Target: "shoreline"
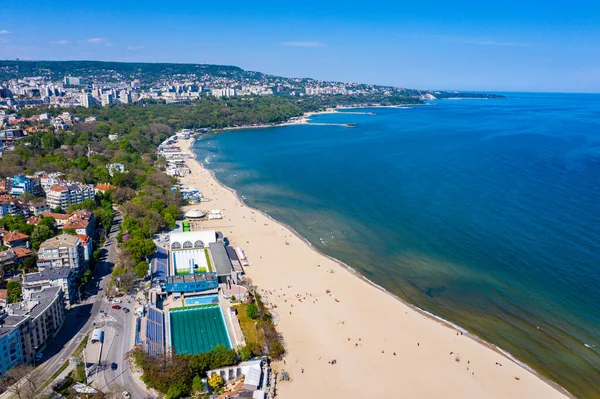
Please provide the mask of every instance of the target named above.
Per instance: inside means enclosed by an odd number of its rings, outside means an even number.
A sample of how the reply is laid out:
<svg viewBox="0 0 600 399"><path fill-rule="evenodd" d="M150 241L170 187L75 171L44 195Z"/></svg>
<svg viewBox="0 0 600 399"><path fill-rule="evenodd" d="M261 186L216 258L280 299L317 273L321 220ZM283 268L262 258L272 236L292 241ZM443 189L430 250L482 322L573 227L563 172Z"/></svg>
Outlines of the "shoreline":
<svg viewBox="0 0 600 399"><path fill-rule="evenodd" d="M538 397L542 398L553 397L573 397L569 392L553 381L541 375L528 365L516 359L514 356L495 345L486 341L465 329L451 322L418 307L401 298L379 285L374 283L364 276L359 273L351 266L339 260L321 252L309 241L301 235L290 226L278 221L272 217L266 212L250 207L238 193L233 189L225 185L216 178L214 171L205 168L203 164L196 159L196 155L192 149L195 139L185 140L185 146L182 146L182 150L189 153L192 157L189 161L194 164L204 172L209 178L212 183L217 185L222 189L226 191L238 202L240 207L244 207L253 214L257 212L277 226L281 227L289 232L299 240L316 255L332 262L350 274L352 279L365 283L369 288L369 290L375 289L398 304L407 308L413 311L414 314L420 316L429 321L435 323L437 329L441 326L452 332L456 332L456 336L464 336L479 347L479 351L491 352L508 361L523 372L528 373L533 380L540 382L551 390L555 395L551 395L540 392L531 392L525 397ZM288 333L284 328L280 331L284 336L284 343L287 349L287 339ZM506 396L498 396L496 391L488 397L514 397L514 392ZM249 276L253 276L254 266L246 269ZM287 385L280 387L282 393L286 391ZM481 396L481 392L472 398L487 397L486 395ZM338 111L332 110L319 113L336 113ZM515 380L520 382L526 378L517 378L515 375ZM263 284L258 284L259 289L263 290ZM272 313L278 313L278 309L272 309ZM310 113L306 118L318 113ZM333 392L329 392L325 397L328 397ZM431 375L434 379L438 377L437 375ZM465 396L461 394L461 397L472 397L468 395ZM288 397L301 397L291 395ZM201 203L195 206L202 206ZM203 192L203 187L199 189ZM246 128L255 128L253 127L243 127ZM237 243L243 246L244 244Z"/></svg>
<svg viewBox="0 0 600 399"><path fill-rule="evenodd" d="M284 122L274 123L268 123L256 125L231 126L211 130L217 132L234 130L257 129L271 128L295 125L308 125L312 123L308 120L315 115L344 113L339 110L343 110L368 109L373 108L408 108L426 106L431 106L431 104L401 104L397 105L373 105L347 106L331 108L322 111L306 112L302 115L297 117L293 117ZM348 112L348 114L363 114L374 115L373 113L365 112ZM348 124L335 124L341 126L345 126Z"/></svg>

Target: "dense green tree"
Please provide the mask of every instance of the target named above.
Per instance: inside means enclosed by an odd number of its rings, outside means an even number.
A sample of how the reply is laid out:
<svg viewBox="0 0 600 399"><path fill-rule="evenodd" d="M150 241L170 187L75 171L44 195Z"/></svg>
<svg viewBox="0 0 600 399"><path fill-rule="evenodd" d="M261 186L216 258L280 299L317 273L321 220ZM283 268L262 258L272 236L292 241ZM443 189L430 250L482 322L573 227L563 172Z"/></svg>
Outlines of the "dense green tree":
<svg viewBox="0 0 600 399"><path fill-rule="evenodd" d="M191 387L192 393L200 393L205 391L205 387L204 383L200 377L201 376L196 375L193 379L192 381L192 385Z"/></svg>
<svg viewBox="0 0 600 399"><path fill-rule="evenodd" d="M45 224L38 224L34 229L31 235L30 239L33 249L37 250L42 243L47 240L55 236L55 232L49 227Z"/></svg>
<svg viewBox="0 0 600 399"><path fill-rule="evenodd" d="M148 269L148 264L144 261L140 261L135 267L135 272L138 278L143 278L147 275Z"/></svg>
<svg viewBox="0 0 600 399"><path fill-rule="evenodd" d="M13 281L9 281L6 285L8 298L8 302L11 303L15 303L20 301L21 297L22 291L20 283Z"/></svg>

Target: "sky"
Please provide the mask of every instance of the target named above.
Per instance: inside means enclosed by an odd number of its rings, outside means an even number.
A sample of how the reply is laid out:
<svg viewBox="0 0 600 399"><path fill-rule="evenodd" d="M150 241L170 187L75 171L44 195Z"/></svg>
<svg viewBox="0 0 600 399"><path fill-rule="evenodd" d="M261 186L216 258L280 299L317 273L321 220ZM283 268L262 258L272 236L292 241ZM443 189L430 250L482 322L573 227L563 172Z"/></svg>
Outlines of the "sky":
<svg viewBox="0 0 600 399"><path fill-rule="evenodd" d="M0 59L43 60L87 60L200 63L235 65L244 69L284 76L378 84L421 89L510 91L600 92L600 1L469 1L374 1L256 1L108 0L66 1L61 0L1 0L0 5Z"/></svg>

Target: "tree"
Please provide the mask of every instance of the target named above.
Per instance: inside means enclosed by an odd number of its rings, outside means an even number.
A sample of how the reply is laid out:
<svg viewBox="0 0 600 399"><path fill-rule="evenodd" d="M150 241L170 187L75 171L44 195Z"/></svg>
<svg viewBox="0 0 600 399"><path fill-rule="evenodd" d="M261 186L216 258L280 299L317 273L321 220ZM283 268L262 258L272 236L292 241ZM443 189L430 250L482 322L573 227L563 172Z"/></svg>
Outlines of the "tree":
<svg viewBox="0 0 600 399"><path fill-rule="evenodd" d="M135 267L135 272L138 278L143 278L147 275L148 269L148 264L144 261L140 261Z"/></svg>
<svg viewBox="0 0 600 399"><path fill-rule="evenodd" d="M246 361L252 358L252 353L251 349L247 346L246 346L239 348L239 355L242 361Z"/></svg>
<svg viewBox="0 0 600 399"><path fill-rule="evenodd" d="M180 380L178 380L171 384L170 385L167 392L166 397L166 399L178 399L182 397L186 392L187 388L184 382Z"/></svg>
<svg viewBox="0 0 600 399"><path fill-rule="evenodd" d="M205 388L205 385L200 376L196 375L193 379L192 382L192 386L191 388L193 393L199 393L204 392Z"/></svg>
<svg viewBox="0 0 600 399"><path fill-rule="evenodd" d="M62 213L62 208L60 206L56 206L53 210L54 213Z"/></svg>
<svg viewBox="0 0 600 399"><path fill-rule="evenodd" d="M37 250L43 242L55 236L55 232L49 227L45 224L38 224L34 229L32 233L30 238L32 247Z"/></svg>
<svg viewBox="0 0 600 399"><path fill-rule="evenodd" d="M7 371L3 378L0 379L0 392L7 391L12 395L9 396L15 396L19 399L30 399L34 398L37 390L37 382L33 373L33 367L31 366L20 365Z"/></svg>
<svg viewBox="0 0 600 399"><path fill-rule="evenodd" d="M36 260L33 256L29 256L23 260L23 262L20 267L23 270L27 273L37 270L37 264Z"/></svg>
<svg viewBox="0 0 600 399"><path fill-rule="evenodd" d="M10 281L6 284L8 299L9 303L15 303L20 301L21 297L22 291L20 283L14 281Z"/></svg>
<svg viewBox="0 0 600 399"><path fill-rule="evenodd" d="M75 229L71 228L66 228L62 230L63 234L72 235L77 235L77 231Z"/></svg>
<svg viewBox="0 0 600 399"><path fill-rule="evenodd" d="M246 314L249 318L254 319L258 318L258 310L255 304L253 303L252 303L248 305L246 309Z"/></svg>
<svg viewBox="0 0 600 399"><path fill-rule="evenodd" d="M224 382L222 377L218 374L212 374L208 379L208 383L210 387L214 390L215 390L221 386Z"/></svg>

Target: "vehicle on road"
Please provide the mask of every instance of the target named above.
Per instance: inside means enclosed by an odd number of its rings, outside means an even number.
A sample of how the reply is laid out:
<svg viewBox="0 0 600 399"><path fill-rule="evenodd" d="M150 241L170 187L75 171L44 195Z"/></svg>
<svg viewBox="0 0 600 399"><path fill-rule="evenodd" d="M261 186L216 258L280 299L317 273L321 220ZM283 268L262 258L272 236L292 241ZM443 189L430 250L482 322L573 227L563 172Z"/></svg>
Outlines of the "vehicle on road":
<svg viewBox="0 0 600 399"><path fill-rule="evenodd" d="M117 370L118 366L117 363L113 362L112 364L111 362L111 369L113 370Z"/></svg>
<svg viewBox="0 0 600 399"><path fill-rule="evenodd" d="M117 310L121 309L121 306L117 305L113 305L112 308L113 309Z"/></svg>
<svg viewBox="0 0 600 399"><path fill-rule="evenodd" d="M131 311L127 308L122 308L125 313L129 313Z"/></svg>
<svg viewBox="0 0 600 399"><path fill-rule="evenodd" d="M112 302L114 304L118 304L122 303L122 301L118 299L113 299Z"/></svg>
<svg viewBox="0 0 600 399"><path fill-rule="evenodd" d="M131 398L131 394L129 392L125 391L124 392L123 390L122 395L124 399L129 399Z"/></svg>

